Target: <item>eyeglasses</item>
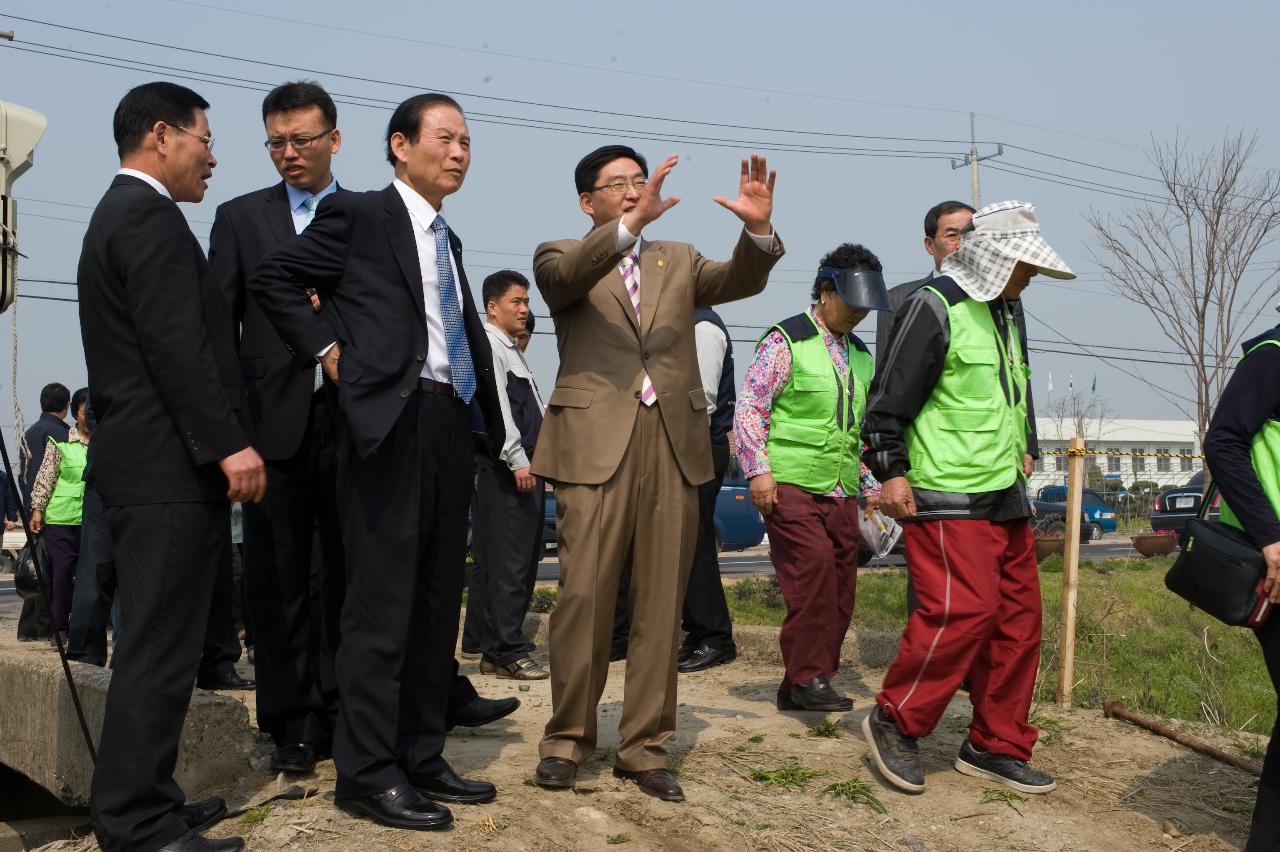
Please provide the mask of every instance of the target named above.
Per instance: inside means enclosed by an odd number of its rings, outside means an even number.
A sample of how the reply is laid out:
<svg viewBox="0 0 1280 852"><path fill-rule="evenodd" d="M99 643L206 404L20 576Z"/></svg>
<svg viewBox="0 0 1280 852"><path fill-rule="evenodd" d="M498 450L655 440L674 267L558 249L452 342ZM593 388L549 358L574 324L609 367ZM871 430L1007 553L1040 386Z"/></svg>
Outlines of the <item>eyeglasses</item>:
<svg viewBox="0 0 1280 852"><path fill-rule="evenodd" d="M638 177L629 181L622 179L618 179L604 185L592 187L592 191L605 191L613 195L623 195L629 186L639 192L643 192L649 181L643 177Z"/></svg>
<svg viewBox="0 0 1280 852"><path fill-rule="evenodd" d="M199 135L184 127L177 125L169 125L174 129L187 135L191 135L199 141L202 142L210 153L213 151L215 140L211 134L205 135Z"/></svg>
<svg viewBox="0 0 1280 852"><path fill-rule="evenodd" d="M952 242L957 242L961 240L964 231L957 229L948 229L944 231L933 235L933 238L939 240L944 240Z"/></svg>
<svg viewBox="0 0 1280 852"><path fill-rule="evenodd" d="M308 149L319 140L333 133L333 127L319 134L311 135L296 135L285 138L277 137L269 138L263 144L270 152L282 152L287 145L291 145L295 151L302 151Z"/></svg>

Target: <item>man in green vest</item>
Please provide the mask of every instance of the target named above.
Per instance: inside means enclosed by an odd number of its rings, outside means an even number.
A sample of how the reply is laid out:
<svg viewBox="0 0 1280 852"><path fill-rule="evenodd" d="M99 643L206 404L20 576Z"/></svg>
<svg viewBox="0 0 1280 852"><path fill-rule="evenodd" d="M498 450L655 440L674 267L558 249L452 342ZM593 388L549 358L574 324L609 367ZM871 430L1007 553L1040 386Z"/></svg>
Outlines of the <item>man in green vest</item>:
<svg viewBox="0 0 1280 852"><path fill-rule="evenodd" d="M1263 589L1273 604L1280 603L1280 325L1244 343L1245 353L1225 387L1204 441L1204 452L1212 475L1221 492L1220 519L1243 530L1264 556L1268 570ZM1280 849L1280 739L1273 730L1261 775L1246 852ZM1280 693L1280 619L1273 615L1256 631L1274 690Z"/></svg>
<svg viewBox="0 0 1280 852"><path fill-rule="evenodd" d="M867 464L883 484L881 508L889 516L902 519L910 579L919 597L873 710L862 723L878 768L894 787L917 794L925 789L916 740L931 733L962 681L968 678L974 719L954 767L1031 794L1054 790L1053 778L1028 766L1037 731L1027 720L1038 665L1041 636L1041 605L1026 485L1028 440L1035 426L1028 414L1029 373L1015 317L1016 300L1038 272L1066 280L1076 276L1041 237L1033 205L1008 200L979 209L956 251L944 260L940 275L918 291L898 311L889 347L873 379L866 422Z"/></svg>

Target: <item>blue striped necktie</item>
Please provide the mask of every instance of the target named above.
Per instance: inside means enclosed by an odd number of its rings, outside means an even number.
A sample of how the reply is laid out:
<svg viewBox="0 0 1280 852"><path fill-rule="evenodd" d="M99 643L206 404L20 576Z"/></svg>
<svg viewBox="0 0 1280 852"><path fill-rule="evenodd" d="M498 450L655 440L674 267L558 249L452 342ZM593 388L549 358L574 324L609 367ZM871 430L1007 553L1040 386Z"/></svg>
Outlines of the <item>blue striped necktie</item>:
<svg viewBox="0 0 1280 852"><path fill-rule="evenodd" d="M455 390L464 403L470 403L476 389L476 380L452 268L447 226L442 216L438 215L431 224L435 240L442 324L445 332L447 351Z"/></svg>

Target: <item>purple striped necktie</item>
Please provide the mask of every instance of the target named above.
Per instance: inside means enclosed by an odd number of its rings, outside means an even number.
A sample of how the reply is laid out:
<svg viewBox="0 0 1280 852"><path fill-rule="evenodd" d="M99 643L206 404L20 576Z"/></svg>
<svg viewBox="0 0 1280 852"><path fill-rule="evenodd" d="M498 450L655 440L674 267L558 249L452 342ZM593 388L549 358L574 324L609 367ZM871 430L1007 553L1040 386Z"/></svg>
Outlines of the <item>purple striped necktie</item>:
<svg viewBox="0 0 1280 852"><path fill-rule="evenodd" d="M633 249L622 258L620 265L622 277L629 294L637 320L639 320L641 311L640 307L638 259ZM652 406L656 401L656 392L646 369L643 375L640 399L645 406Z"/></svg>

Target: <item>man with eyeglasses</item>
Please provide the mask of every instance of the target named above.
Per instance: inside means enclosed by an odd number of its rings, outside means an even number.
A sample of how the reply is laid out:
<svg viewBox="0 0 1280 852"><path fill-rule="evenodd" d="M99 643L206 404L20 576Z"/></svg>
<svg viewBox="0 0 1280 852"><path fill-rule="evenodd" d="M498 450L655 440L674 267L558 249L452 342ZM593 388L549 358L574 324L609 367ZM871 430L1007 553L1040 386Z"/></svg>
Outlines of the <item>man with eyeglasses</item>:
<svg viewBox="0 0 1280 852"><path fill-rule="evenodd" d="M644 792L667 801L683 801L683 791L668 769L665 745L674 734L676 719L676 661L681 611L698 532L698 486L714 478L706 404L695 348L694 310L760 293L783 250L771 224L775 178L760 155L742 160L739 197L714 199L745 224L729 262L712 262L686 243L644 240L641 232L680 200L662 197L663 183L678 162L672 155L649 178L645 158L629 147L610 144L585 156L574 171L579 207L594 223L586 238L542 243L534 253L534 277L554 320L561 363L539 436L531 472L556 483L561 581L549 638L553 711L542 740L535 781L546 788L572 788L578 767L595 752L598 704L608 673L611 630L620 574L630 564L631 623L625 692L613 775L636 781Z"/></svg>
<svg viewBox="0 0 1280 852"><path fill-rule="evenodd" d="M116 107L113 124L121 168L94 212L84 238L77 276L82 337L97 422L84 476L101 497L114 548L121 614L130 634L112 674L92 784L91 825L105 852L237 850L245 846L239 838L208 840L199 833L226 814L226 803L218 798L188 805L174 775L183 725L196 677L215 576L231 562L230 501L260 501L266 484L262 459L249 444L237 413L243 391L225 302L208 279L205 254L175 202L200 202L215 164L204 98L186 87L158 81L131 89Z"/></svg>

